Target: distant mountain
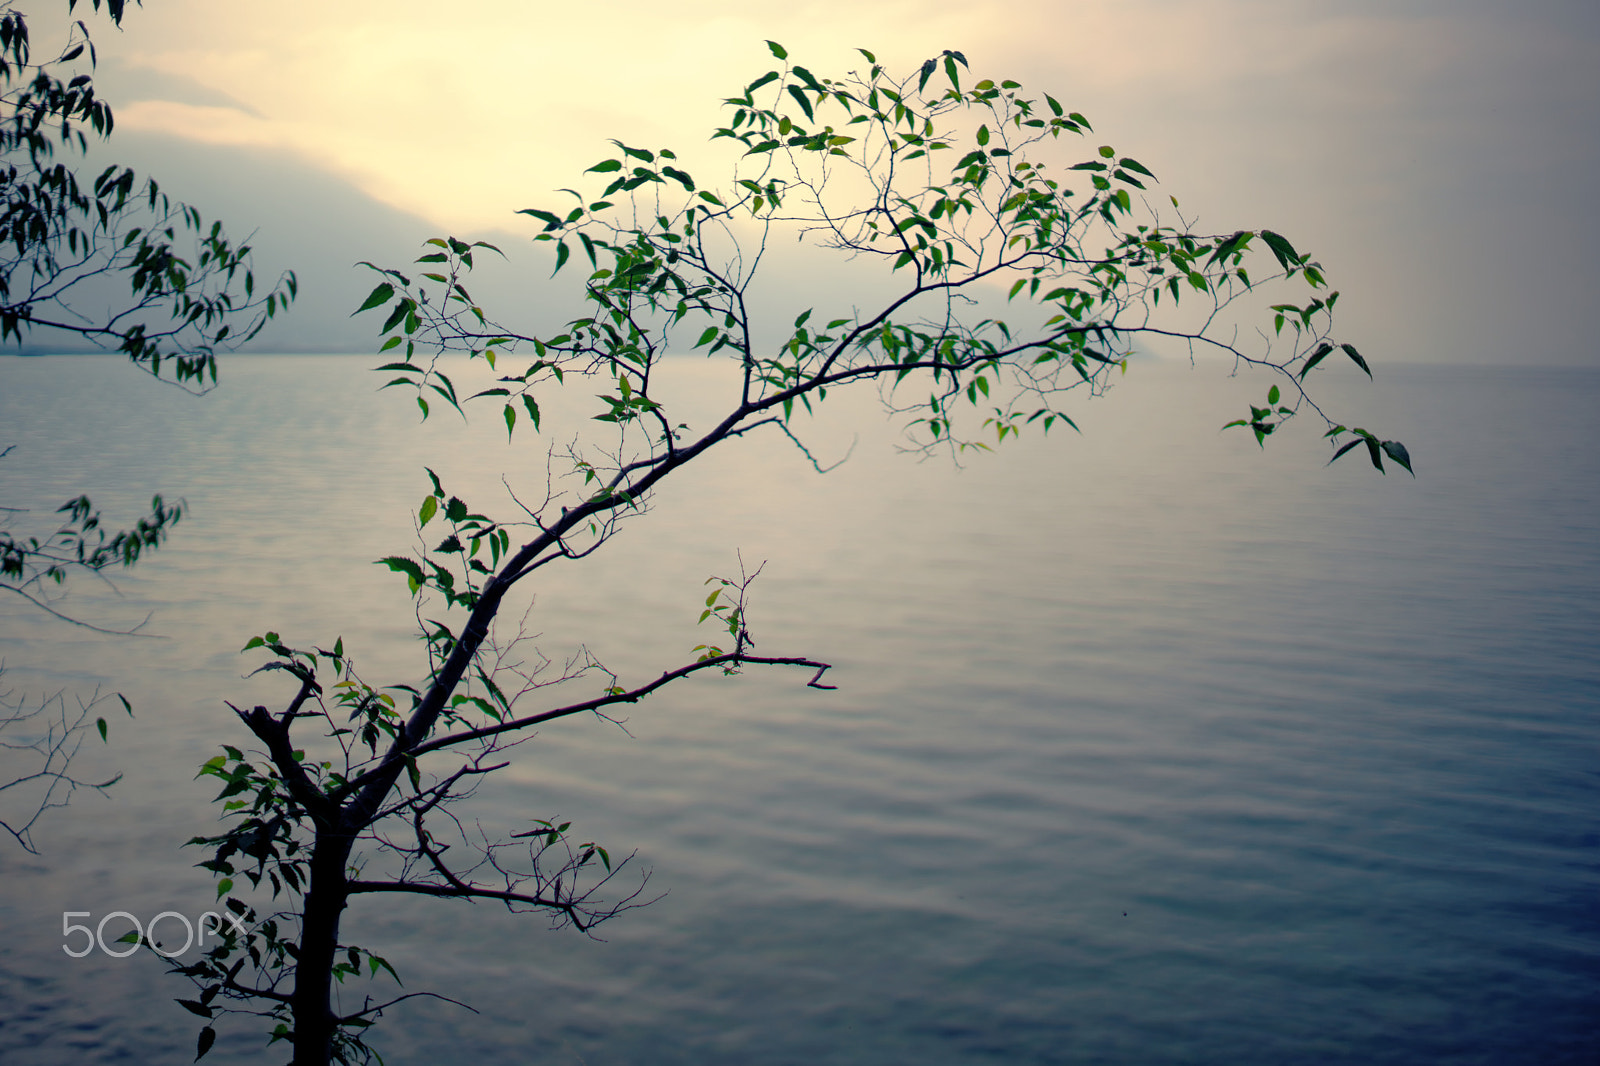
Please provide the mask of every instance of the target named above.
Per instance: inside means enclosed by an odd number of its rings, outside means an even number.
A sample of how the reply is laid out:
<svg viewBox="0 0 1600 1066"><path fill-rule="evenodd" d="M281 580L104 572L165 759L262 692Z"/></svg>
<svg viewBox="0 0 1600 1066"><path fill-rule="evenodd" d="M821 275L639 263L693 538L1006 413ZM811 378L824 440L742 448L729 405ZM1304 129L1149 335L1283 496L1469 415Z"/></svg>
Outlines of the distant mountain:
<svg viewBox="0 0 1600 1066"><path fill-rule="evenodd" d="M376 282L375 274L355 264L364 260L403 270L421 253L422 241L443 234L429 221L378 202L344 178L297 157L255 148L203 144L172 137L119 129L108 144L94 147L83 171L91 172L115 162L157 179L163 191L196 207L208 221L220 218L234 241L247 241L253 249L258 284L271 282L283 268L296 271L300 294L288 314L279 317L241 351L281 352L374 353L381 321L375 314L350 317ZM481 261L470 290L493 312L508 317L524 299L527 271L546 259L538 276L549 275L548 260L528 244L534 227L527 233L455 234L467 240L489 239L519 263L510 270ZM22 354L99 351L76 336L56 345L47 331L35 331L21 347ZM550 317L552 322L572 317L564 313Z"/></svg>

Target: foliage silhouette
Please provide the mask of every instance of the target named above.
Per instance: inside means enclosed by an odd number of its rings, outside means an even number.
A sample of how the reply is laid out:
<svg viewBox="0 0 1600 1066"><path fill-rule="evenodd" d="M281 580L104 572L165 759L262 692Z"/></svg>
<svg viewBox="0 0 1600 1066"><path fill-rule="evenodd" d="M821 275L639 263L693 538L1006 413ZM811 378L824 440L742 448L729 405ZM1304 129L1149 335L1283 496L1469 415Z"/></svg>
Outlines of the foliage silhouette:
<svg viewBox="0 0 1600 1066"><path fill-rule="evenodd" d="M76 339L115 349L148 373L192 391L204 391L217 381L216 351L248 341L292 301L297 287L293 273L285 273L271 290L259 291L250 264L250 247L232 242L219 222L206 223L196 208L167 198L155 181L113 164L88 181L58 156L83 154L91 135L109 137L115 123L110 106L96 95L92 74L96 52L83 21L71 22L61 52L36 63L27 18L8 1L0 5L0 343L17 342L42 329L53 344ZM58 615L48 596L74 570L100 572L112 565L128 566L161 544L184 511L156 496L147 515L129 529L107 536L89 498L81 495L55 509L66 516L57 530L27 537L0 530L0 588ZM118 26L125 12L124 0L105 0L106 12Z"/></svg>
<svg viewBox="0 0 1600 1066"><path fill-rule="evenodd" d="M297 284L288 272L268 291L258 291L247 245L233 243L219 222L206 223L196 208L169 199L156 182L114 165L89 179L59 157L83 155L92 135L101 139L113 132L113 113L94 86L95 47L83 20L70 22L62 49L36 62L27 16L8 0L0 4L0 344L21 343L39 330L50 344L85 341L121 352L143 371L199 393L216 383L216 351L248 341L293 300ZM11 593L50 615L102 632L132 632L107 629L63 612L58 597L70 574L98 574L130 565L163 543L184 512L184 505L153 497L149 513L124 530L108 534L90 498L81 494L57 507L50 528L21 533L0 527L0 592ZM61 761L89 720L82 714L71 720L59 693L27 712L23 701L0 704L6 726L31 738L8 746L36 754L33 768L6 787L44 776L53 783L36 810L15 823L27 827L77 786ZM104 0L112 24L121 26L126 0ZM8 526L29 508L3 506L0 519ZM17 840L33 848L25 827ZM0 457L19 462L6 445ZM44 734L31 730L48 719ZM79 0L66 0L69 16ZM105 719L94 723L105 736Z"/></svg>

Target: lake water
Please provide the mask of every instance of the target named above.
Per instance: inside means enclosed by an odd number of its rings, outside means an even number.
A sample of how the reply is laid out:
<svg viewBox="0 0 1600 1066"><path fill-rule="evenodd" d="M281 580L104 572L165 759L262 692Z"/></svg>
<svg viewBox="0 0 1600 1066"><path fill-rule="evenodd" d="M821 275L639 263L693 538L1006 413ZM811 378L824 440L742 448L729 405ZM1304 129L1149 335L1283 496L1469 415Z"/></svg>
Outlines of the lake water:
<svg viewBox="0 0 1600 1066"><path fill-rule="evenodd" d="M384 1017L373 1038L388 1063L711 1064L1593 1064L1600 1056L1600 371L1402 367L1325 375L1332 412L1410 445L1418 479L1326 457L1309 422L1265 450L1220 427L1267 383L1152 360L1081 411L1081 427L953 463L902 456L872 397L835 396L807 434L820 459L851 458L820 477L782 440L749 439L687 472L595 557L543 572L526 626L551 659L585 646L628 682L676 664L709 635L695 626L707 577L766 559L750 620L760 651L833 661L836 693L806 689L804 675L759 671L686 683L630 710L626 732L596 720L553 722L464 811L490 827L553 816L635 860L664 899L599 928L601 943L490 906L358 898L344 933L393 961L410 991L440 991L480 1010L415 999ZM282 702L283 689L237 649L267 628L303 645L343 639L373 683L416 679L415 618L402 580L370 562L409 549L429 464L477 509L506 514L502 470L519 493L544 491L547 446L583 423L552 410L545 439L436 417L420 427L406 397L374 394L368 359L233 357L218 392L194 400L105 358L0 362L3 503L50 505L87 490L115 523L160 491L191 505L171 544L117 581L121 598L81 581L65 605L110 625L150 620L160 639L107 638L5 603L0 638L9 686L21 692L122 690L138 714L84 748L83 771L127 774L108 799L84 795L40 826L41 856L0 846L0 1056L8 1063L189 1062L200 1023L172 1001L190 988L148 958L65 957L60 913L198 914L212 906L213 884L181 842L218 824L196 766L245 734L220 701ZM281 1061L249 1021L234 1021L206 1061ZM726 384L714 364L678 365L687 418Z"/></svg>

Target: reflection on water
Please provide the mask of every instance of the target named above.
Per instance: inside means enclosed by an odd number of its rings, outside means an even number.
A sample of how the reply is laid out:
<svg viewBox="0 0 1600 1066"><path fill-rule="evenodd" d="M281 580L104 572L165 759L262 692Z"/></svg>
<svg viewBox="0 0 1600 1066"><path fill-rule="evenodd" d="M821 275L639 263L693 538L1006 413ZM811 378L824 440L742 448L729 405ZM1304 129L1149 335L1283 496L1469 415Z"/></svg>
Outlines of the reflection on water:
<svg viewBox="0 0 1600 1066"><path fill-rule="evenodd" d="M833 660L839 692L821 693L778 673L696 680L633 710L626 734L601 722L553 723L468 811L489 825L559 815L617 850L636 849L665 900L603 928L600 944L486 907L358 900L346 932L394 961L411 990L443 990L483 1013L417 1000L384 1019L377 1044L389 1062L633 1063L1590 1063L1596 1058L1600 935L1596 761L1600 730L1597 373L1401 368L1335 401L1412 448L1420 478L1380 477L1348 460L1325 471L1310 428L1268 450L1215 430L1258 388L1185 366L1143 366L1078 419L1085 429L952 464L899 457L871 404L840 395L812 439L826 456L862 435L848 464L819 478L780 441L754 442L691 471L600 555L540 583L528 622L552 658L585 644L625 679L661 670L704 639L694 625L706 576L767 559L751 618L761 650ZM406 548L427 462L477 509L501 508L500 470L542 492L545 445L436 419L419 429L403 398L373 396L363 360L234 359L222 391L191 401L98 359L28 360L0 364L0 410L24 460L6 467L6 498L51 501L83 490L130 515L156 490L193 505L173 544L118 582L126 598L80 595L85 609L155 615L163 641L115 641L12 612L0 624L0 654L24 687L121 688L139 713L90 764L127 772L110 803L86 797L45 827L42 858L1 849L0 1046L8 1062L167 1061L189 1053L198 1023L170 1001L184 989L147 959L65 958L60 911L201 912L212 884L177 845L216 824L194 769L223 742L243 742L219 700L273 700L271 679L245 679L244 639L270 627L309 644L343 636L370 681L411 679L417 650L403 583L369 561ZM261 1061L261 1036L244 1024L228 1029L207 1061ZM719 387L712 366L684 364L686 410Z"/></svg>

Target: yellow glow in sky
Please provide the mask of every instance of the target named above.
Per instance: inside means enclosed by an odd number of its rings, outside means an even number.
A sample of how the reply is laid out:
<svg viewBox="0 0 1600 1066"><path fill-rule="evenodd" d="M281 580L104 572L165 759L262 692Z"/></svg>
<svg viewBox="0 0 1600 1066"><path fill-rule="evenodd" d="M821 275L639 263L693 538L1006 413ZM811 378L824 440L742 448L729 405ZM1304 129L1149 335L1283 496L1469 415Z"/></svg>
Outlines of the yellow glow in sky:
<svg viewBox="0 0 1600 1066"><path fill-rule="evenodd" d="M1527 341L1506 316L1474 326L1485 292L1517 288L1531 324L1566 306L1583 269L1573 231L1600 238L1600 221L1580 177L1600 164L1600 16L1573 5L1512 6L1488 0L898 0L801 0L785 5L619 0L599 7L514 0L468 0L449 6L418 0L152 0L129 12L121 35L100 20L101 82L117 107L119 133L172 135L202 144L259 146L347 180L369 196L457 234L514 225L514 210L558 202L551 190L580 185L580 171L610 154L609 140L678 151L691 171L723 114L719 102L773 65L763 41L781 40L794 59L824 77L862 65L856 46L873 49L892 70L907 71L948 47L966 53L975 77L1014 78L1090 116L1099 137L1148 164L1207 228L1278 227L1376 299L1394 298L1379 323L1408 357L1434 358L1467 342L1498 351ZM1550 349L1585 335L1574 319ZM1353 315L1374 304L1353 298Z"/></svg>
<svg viewBox="0 0 1600 1066"><path fill-rule="evenodd" d="M294 0L269 4L156 0L132 17L115 53L127 67L189 80L240 103L235 109L160 100L133 100L118 107L118 123L126 129L165 132L212 143L261 145L296 153L347 175L373 196L457 229L504 224L509 212L539 199L603 156L611 137L656 147L702 143L720 118L718 102L770 67L764 39L776 36L816 69L862 62L850 46L887 41L904 57L919 57L986 35L982 7L969 7L958 16L911 19L912 32L900 29L914 5L821 4L797 9L758 25L728 3L674 4L628 2L605 5L603 17L571 6L497 1L460 5L445 19L438 4L414 2L325 4Z"/></svg>

